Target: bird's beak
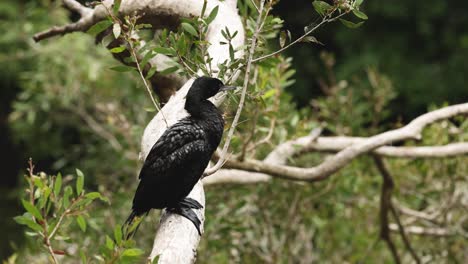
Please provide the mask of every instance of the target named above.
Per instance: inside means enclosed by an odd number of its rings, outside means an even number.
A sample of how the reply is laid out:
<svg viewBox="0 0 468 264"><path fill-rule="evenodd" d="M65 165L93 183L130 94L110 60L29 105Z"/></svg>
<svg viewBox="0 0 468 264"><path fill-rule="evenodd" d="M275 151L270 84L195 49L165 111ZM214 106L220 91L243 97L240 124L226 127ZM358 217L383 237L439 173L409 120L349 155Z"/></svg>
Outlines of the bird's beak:
<svg viewBox="0 0 468 264"><path fill-rule="evenodd" d="M235 86L222 86L219 91L220 92L224 91L228 91L237 89L237 87Z"/></svg>

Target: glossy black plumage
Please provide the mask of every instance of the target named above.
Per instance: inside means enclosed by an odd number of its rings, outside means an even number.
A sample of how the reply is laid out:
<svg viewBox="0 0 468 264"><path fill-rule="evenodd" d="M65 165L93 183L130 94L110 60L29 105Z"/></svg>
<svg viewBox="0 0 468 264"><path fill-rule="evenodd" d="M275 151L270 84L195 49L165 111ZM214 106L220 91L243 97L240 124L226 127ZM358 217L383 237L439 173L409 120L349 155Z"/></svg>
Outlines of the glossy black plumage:
<svg viewBox="0 0 468 264"><path fill-rule="evenodd" d="M226 88L220 80L207 77L200 77L195 80L186 97L185 108L190 115L168 128L154 145L146 159L139 175L140 181L133 200L132 213L126 223L130 225L134 217L142 215L154 208L159 209L166 208L170 211L181 215L192 221L199 232L200 221L191 209L199 209L203 207L196 201L186 197L200 178L210 159L220 142L224 127L224 121L220 112L208 99Z"/></svg>

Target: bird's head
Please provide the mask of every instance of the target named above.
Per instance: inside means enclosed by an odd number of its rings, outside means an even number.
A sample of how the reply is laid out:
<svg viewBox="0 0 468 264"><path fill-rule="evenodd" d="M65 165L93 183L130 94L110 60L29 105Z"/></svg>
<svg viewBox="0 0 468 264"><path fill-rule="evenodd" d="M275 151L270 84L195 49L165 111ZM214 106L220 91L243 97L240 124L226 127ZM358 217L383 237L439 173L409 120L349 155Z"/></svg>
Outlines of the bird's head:
<svg viewBox="0 0 468 264"><path fill-rule="evenodd" d="M193 83L187 94L187 100L191 99L200 100L205 100L217 94L218 92L232 90L237 87L231 86L225 86L222 81L216 78L207 77L203 76L196 79Z"/></svg>

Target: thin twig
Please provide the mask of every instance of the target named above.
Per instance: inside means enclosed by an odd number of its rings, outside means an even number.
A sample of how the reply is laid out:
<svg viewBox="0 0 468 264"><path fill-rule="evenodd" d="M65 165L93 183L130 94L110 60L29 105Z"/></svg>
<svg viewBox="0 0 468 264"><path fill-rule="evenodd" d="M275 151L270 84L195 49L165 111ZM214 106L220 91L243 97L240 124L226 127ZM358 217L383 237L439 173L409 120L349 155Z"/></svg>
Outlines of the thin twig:
<svg viewBox="0 0 468 264"><path fill-rule="evenodd" d="M46 236L45 241L46 246L49 252L49 254L50 254L54 264L58 264L59 263L55 255L53 248L52 249L49 237Z"/></svg>
<svg viewBox="0 0 468 264"><path fill-rule="evenodd" d="M395 220L398 226L398 230L406 247L415 261L415 262L419 264L422 263L420 259L414 250L407 236L403 226L399 218L399 216L396 210L392 204L390 202L390 209Z"/></svg>
<svg viewBox="0 0 468 264"><path fill-rule="evenodd" d="M143 74L138 58L132 44L130 40L128 40L129 45L132 56L134 58L137 69L145 87L154 105L158 111L159 112L161 113L164 121L167 127L169 127L168 123L163 111L161 109L155 99L152 93L151 89L148 84L146 79Z"/></svg>
<svg viewBox="0 0 468 264"><path fill-rule="evenodd" d="M344 12L337 16L333 18L328 18L327 20L327 17L331 15L334 11L329 15L328 16L324 16L321 22L311 29L306 32L301 36L292 42L280 49L276 51L269 54L264 55L260 57L253 59L252 62L256 62L276 55L281 53L292 46L301 41L321 26L326 23L332 22L345 15L349 13L351 10Z"/></svg>
<svg viewBox="0 0 468 264"><path fill-rule="evenodd" d="M249 134L242 147L241 156L240 154L239 160L244 160L247 151L247 147L249 146L255 135L258 118L259 111L258 107L256 107L254 113L252 125L252 127ZM250 151L250 148L249 149Z"/></svg>
<svg viewBox="0 0 468 264"><path fill-rule="evenodd" d="M131 29L124 33L123 35L130 48L130 52L135 62L139 75L140 76L147 91L154 105L158 112L161 112L164 121L167 127L169 127L167 120L163 112L156 101L154 97L147 81L145 77L144 76L139 60L134 47L132 43L131 34L134 28L134 23L131 23ZM111 10L104 4L103 3L104 8L105 8L108 15L112 19L114 23L118 23L121 25L122 23L119 18L115 16Z"/></svg>
<svg viewBox="0 0 468 264"><path fill-rule="evenodd" d="M111 147L115 149L116 151L120 151L124 148L122 146L111 132L107 131L101 124L90 115L87 112L82 106L76 106L75 111L87 124L95 133L108 141Z"/></svg>
<svg viewBox="0 0 468 264"><path fill-rule="evenodd" d="M64 211L59 218L59 219L56 225L52 231L48 236L49 239L53 237L56 233L58 231L59 227L61 224L66 215L69 213L69 209L68 209Z"/></svg>
<svg viewBox="0 0 468 264"><path fill-rule="evenodd" d="M249 52L248 57L241 96L237 111L233 121L224 145L220 158L214 166L204 171L204 177L210 175L214 173L221 168L223 164L227 161L226 156L229 146L239 119L244 105L246 94L250 76L251 67L259 33L260 31L260 26L265 0L260 1L259 15L256 22L256 27L252 38Z"/></svg>
<svg viewBox="0 0 468 264"><path fill-rule="evenodd" d="M28 162L29 166L28 170L29 174L29 178L28 183L29 181L30 202L33 206L34 204L34 185L33 181L34 171L34 167L35 167L33 163L32 158L29 158Z"/></svg>
<svg viewBox="0 0 468 264"><path fill-rule="evenodd" d="M373 155L374 161L379 171L383 178L383 185L382 190L386 189L387 194L384 198L386 199L385 203L386 217L385 229L387 233L388 237L390 237L389 232L388 211L390 211L395 219L399 228L399 232L406 247L417 264L421 264L421 261L415 252L410 243L408 238L405 233L403 225L402 225L397 212L392 203L391 197L392 191L394 187L394 183L391 175L382 158L377 156L378 155Z"/></svg>
<svg viewBox="0 0 468 264"><path fill-rule="evenodd" d="M263 144L268 143L273 135L276 124L277 119L277 115L273 115L270 122L269 130L266 136L260 140L254 143L253 145L248 148L248 151L251 151L259 146ZM280 98L281 90L279 84L277 84L276 89L275 102L273 108L273 112L277 112L279 110L280 102Z"/></svg>
<svg viewBox="0 0 468 264"><path fill-rule="evenodd" d="M255 0L251 0L251 2L257 11L258 12L260 13L259 9L255 2Z"/></svg>
<svg viewBox="0 0 468 264"><path fill-rule="evenodd" d="M382 177L383 181L381 190L380 207L380 238L385 241L393 257L395 263L401 263L401 261L396 248L391 238L389 227L389 210L391 207L391 199L392 191L394 187L394 183L392 178L385 166L384 161L378 156L374 155L372 156L378 170Z"/></svg>

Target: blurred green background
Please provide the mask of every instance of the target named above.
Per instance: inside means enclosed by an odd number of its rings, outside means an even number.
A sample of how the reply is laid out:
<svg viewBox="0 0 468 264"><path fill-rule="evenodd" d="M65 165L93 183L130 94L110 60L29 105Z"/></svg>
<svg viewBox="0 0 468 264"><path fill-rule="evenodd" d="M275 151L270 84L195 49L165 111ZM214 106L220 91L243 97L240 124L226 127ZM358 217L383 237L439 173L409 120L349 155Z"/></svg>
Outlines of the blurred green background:
<svg viewBox="0 0 468 264"><path fill-rule="evenodd" d="M50 173L71 173L78 167L87 174L87 188L101 191L111 199L112 206L97 206L84 243L89 246L99 244L102 233L111 232L113 224L122 222L128 212L139 166L138 155L140 138L144 127L154 114L143 110L151 105L137 75L107 70L117 64L106 50L86 34L76 33L38 43L33 42L32 35L38 31L78 18L60 7L60 1L35 1L5 0L0 3L0 147L2 170L0 181L0 231L6 239L0 240L0 259L4 259L17 252L20 263L25 263L38 253L38 244L26 238L22 229L11 218L21 212L19 204L27 158L32 157L38 169ZM284 62L286 68L295 70L294 83L282 84L280 111L274 139L276 143L307 134L317 123L326 122L325 135L367 136L397 126L433 108L467 101L468 51L468 2L439 0L417 1L394 0L390 2L366 1L362 8L370 18L360 29L351 30L336 23L321 28L315 35L325 45L299 44L285 53L293 62ZM378 210L381 179L368 156L357 160L326 182L303 184L279 180L250 186L224 185L207 187L207 210L206 233L202 240L198 255L199 263L309 263L313 260L323 263L392 263L391 256L383 243L370 247L378 237ZM398 199L407 206L420 210L434 206L467 187L468 159L464 157L433 160L389 160L390 169L395 172ZM468 223L466 219L466 204L456 204L449 210L453 217L438 224L455 229L454 235L439 237L410 236L418 253L431 259L432 263L463 263L466 258ZM310 1L284 1L275 6L273 14L284 19L286 28L296 37L317 17ZM463 117L429 127L421 144L445 144L450 142L468 140L468 124ZM157 216L147 217L138 245L149 250ZM300 165L313 165L320 161L320 154L311 154L290 162ZM236 145L249 126L247 121L239 130ZM401 242L396 242L405 260L410 260ZM247 107L244 119L256 108L253 104ZM266 146L257 156L261 157L269 150ZM457 133L448 133L449 128L454 128Z"/></svg>

